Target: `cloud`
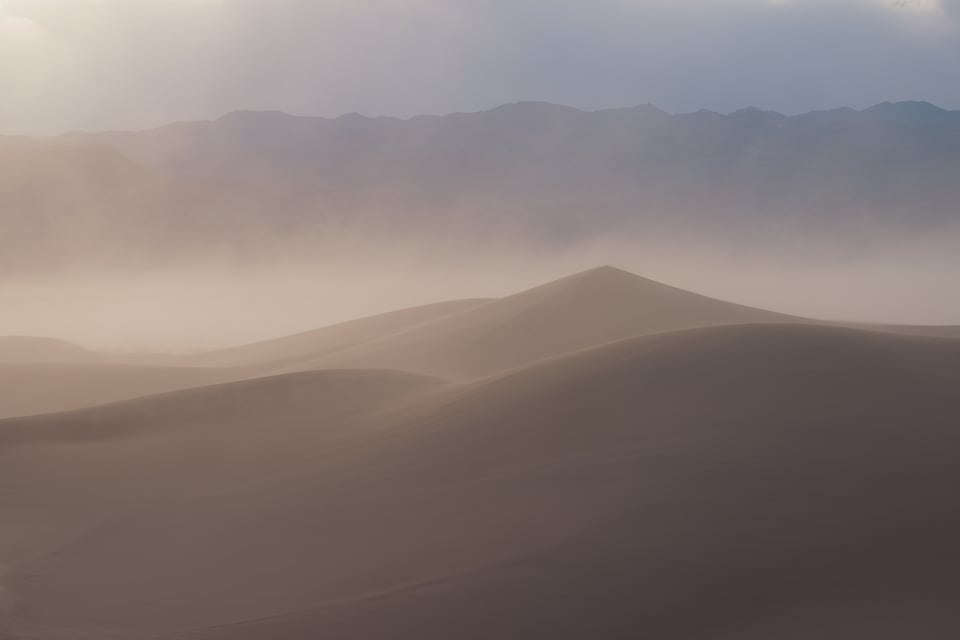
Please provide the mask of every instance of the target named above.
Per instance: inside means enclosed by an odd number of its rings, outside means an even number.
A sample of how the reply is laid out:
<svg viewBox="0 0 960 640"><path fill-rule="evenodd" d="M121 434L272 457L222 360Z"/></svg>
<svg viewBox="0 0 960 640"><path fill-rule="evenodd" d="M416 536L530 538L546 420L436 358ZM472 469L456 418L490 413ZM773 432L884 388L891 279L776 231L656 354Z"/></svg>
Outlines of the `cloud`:
<svg viewBox="0 0 960 640"><path fill-rule="evenodd" d="M137 0L0 0L0 82L6 99L0 104L0 131L53 131L77 128L139 128L173 120L212 117L233 109L280 109L298 113L332 115L353 111L396 115L478 109L517 99L542 99L588 108L654 102L672 111L708 108L724 111L752 105L792 112L841 105L863 106L888 99L925 99L960 108L960 0L916 0L899 7L897 0L597 0L559 3L554 0Z"/></svg>

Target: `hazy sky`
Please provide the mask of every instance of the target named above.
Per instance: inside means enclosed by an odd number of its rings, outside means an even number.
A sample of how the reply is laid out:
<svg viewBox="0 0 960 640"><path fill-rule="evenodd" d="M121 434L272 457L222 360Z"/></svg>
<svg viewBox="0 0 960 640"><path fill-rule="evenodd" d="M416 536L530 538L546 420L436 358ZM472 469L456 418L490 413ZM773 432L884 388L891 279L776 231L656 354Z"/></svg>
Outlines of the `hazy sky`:
<svg viewBox="0 0 960 640"><path fill-rule="evenodd" d="M356 111L371 115L405 115L482 109L521 99L547 100L589 109L652 102L672 112L708 108L724 112L751 105L791 112L845 105L861 107L885 100L921 99L960 109L960 0L0 0L0 132L53 132L70 129L140 128L175 120L213 117L234 109L279 109L301 114L332 115Z"/></svg>

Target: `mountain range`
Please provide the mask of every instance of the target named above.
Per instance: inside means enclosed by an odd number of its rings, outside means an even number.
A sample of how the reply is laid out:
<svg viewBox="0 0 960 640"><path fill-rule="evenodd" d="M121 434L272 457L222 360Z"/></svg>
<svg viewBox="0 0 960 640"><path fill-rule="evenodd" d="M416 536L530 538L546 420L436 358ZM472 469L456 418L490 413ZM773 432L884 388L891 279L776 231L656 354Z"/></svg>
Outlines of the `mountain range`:
<svg viewBox="0 0 960 640"><path fill-rule="evenodd" d="M796 237L838 237L861 243L885 234L929 233L955 225L960 179L960 113L922 102L883 103L861 111L845 108L790 116L752 108L725 115L708 111L671 115L651 106L588 112L545 103L526 102L502 106L485 112L400 119L351 115L333 119L294 116L277 112L234 112L214 121L179 123L144 132L76 133L41 139L7 137L0 140L0 267L22 270L106 263L130 265L181 262L191 258L241 260L333 250L346 236L362 242L423 245L423 238L477 238L506 236L541 246L560 245L602 233L628 234L638 240L668 234L707 238L716 243Z"/></svg>

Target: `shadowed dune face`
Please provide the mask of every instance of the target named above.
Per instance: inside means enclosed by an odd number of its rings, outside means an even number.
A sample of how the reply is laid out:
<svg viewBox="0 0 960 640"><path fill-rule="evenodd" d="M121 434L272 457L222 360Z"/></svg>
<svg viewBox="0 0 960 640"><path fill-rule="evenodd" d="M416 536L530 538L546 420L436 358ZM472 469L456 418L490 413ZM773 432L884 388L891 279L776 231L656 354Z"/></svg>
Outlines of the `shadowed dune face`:
<svg viewBox="0 0 960 640"><path fill-rule="evenodd" d="M16 637L229 639L386 638L743 638L896 638L960 633L957 537L960 525L954 498L960 442L960 342L785 323L706 328L641 337L561 357L480 382L452 386L402 374L364 371L305 374L180 393L89 411L0 423L2 464L0 509L16 524L0 535L0 565L10 628ZM140 415L155 417L144 430Z"/></svg>

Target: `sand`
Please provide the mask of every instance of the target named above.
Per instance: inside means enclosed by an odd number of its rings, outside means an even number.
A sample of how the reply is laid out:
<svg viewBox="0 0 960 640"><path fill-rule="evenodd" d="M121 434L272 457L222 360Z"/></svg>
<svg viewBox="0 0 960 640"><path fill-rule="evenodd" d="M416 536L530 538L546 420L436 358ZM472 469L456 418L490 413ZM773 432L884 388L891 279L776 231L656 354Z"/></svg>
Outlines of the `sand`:
<svg viewBox="0 0 960 640"><path fill-rule="evenodd" d="M396 358L410 354L404 334L451 347L447 360L438 346L420 361L451 377L384 369L323 369L203 386L74 411L0 420L0 633L17 640L304 640L604 638L711 640L947 638L960 634L960 559L955 488L960 481L960 340L794 322L779 315L690 298L638 279L649 295L646 307L630 297L637 276L602 269L499 301L477 304L360 346L396 344ZM620 299L599 314L588 307Z"/></svg>
<svg viewBox="0 0 960 640"><path fill-rule="evenodd" d="M198 386L256 378L285 368L296 370L313 369L294 365L299 361L321 357L372 339L382 338L440 317L467 309L487 301L482 299L452 301L410 308L351 321L292 336L194 355L134 354L99 353L60 341L40 338L0 337L0 418L65 411Z"/></svg>
<svg viewBox="0 0 960 640"><path fill-rule="evenodd" d="M86 363L99 361L104 359L103 355L63 341L50 338L25 336L0 336L0 364L19 363L79 362Z"/></svg>
<svg viewBox="0 0 960 640"><path fill-rule="evenodd" d="M0 364L0 418L64 411L180 389L220 382L244 377L242 372L237 371L161 366L143 366L107 363L66 363Z"/></svg>
<svg viewBox="0 0 960 640"><path fill-rule="evenodd" d="M786 637L794 629L815 628L821 638L893 637L907 627L960 630L954 611L960 523L952 498L958 450L960 343L816 327L746 325L685 331L629 340L548 361L482 382L456 385L406 374L360 371L301 374L183 392L99 409L0 423L3 446L3 510L18 526L3 536L4 580L14 633L45 638L369 638L684 637Z"/></svg>

